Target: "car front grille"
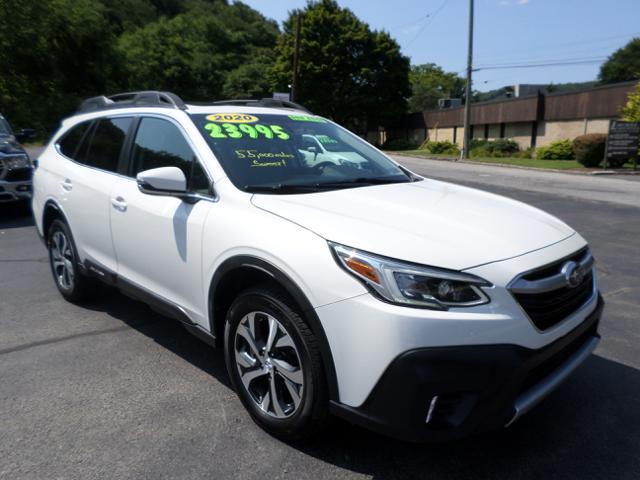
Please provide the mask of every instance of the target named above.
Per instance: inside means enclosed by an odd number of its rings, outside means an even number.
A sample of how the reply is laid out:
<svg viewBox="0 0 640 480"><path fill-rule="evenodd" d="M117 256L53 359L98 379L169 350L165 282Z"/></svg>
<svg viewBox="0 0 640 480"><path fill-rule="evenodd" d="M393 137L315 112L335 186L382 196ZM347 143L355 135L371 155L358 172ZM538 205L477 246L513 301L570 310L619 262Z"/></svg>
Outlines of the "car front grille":
<svg viewBox="0 0 640 480"><path fill-rule="evenodd" d="M5 175L4 180L12 182L22 181L26 181L31 180L32 176L32 168L18 168L16 169L12 169L7 171Z"/></svg>
<svg viewBox="0 0 640 480"><path fill-rule="evenodd" d="M555 326L587 303L594 295L593 257L588 249L584 249L552 264L520 276L509 287L513 295L532 322L539 330L543 331ZM578 275L571 284L565 272L572 270L578 270Z"/></svg>

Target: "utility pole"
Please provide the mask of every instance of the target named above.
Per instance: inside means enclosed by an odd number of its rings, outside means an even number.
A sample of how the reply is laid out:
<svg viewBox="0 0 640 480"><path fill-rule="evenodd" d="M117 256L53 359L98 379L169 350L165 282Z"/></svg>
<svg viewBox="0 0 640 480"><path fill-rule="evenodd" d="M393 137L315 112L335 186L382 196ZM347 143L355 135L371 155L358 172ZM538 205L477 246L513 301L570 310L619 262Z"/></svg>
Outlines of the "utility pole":
<svg viewBox="0 0 640 480"><path fill-rule="evenodd" d="M470 157L471 131L470 123L471 111L472 82L473 44L473 28L474 6L474 0L469 0L469 14L468 37L467 75L465 99L464 122L463 158L467 159Z"/></svg>
<svg viewBox="0 0 640 480"><path fill-rule="evenodd" d="M298 13L296 20L296 25L294 45L293 68L293 75L291 91L291 101L296 102L298 101L299 91L299 59L300 41L301 21L301 17Z"/></svg>

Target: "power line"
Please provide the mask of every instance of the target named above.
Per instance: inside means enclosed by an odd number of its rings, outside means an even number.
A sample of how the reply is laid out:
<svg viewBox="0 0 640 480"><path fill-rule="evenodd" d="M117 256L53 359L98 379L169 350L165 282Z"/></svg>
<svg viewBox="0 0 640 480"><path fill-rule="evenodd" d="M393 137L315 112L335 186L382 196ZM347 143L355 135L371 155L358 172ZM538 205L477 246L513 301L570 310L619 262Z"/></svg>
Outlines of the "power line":
<svg viewBox="0 0 640 480"><path fill-rule="evenodd" d="M562 49L555 49L555 53L565 56L572 55L583 55L589 53L610 51L618 47L619 43L606 46L598 46L587 49L581 49L577 50L573 49L566 51ZM522 54L512 54L508 55L501 55L494 57L481 57L480 60L485 61L516 61L520 58L522 58ZM530 58L530 60L545 60L546 55L537 54Z"/></svg>
<svg viewBox="0 0 640 480"><path fill-rule="evenodd" d="M448 0L444 0L440 6L430 15L428 14L426 18L428 19L426 23L420 28L416 34L406 45L406 47L409 47L433 21L438 14L444 7L448 2Z"/></svg>
<svg viewBox="0 0 640 480"><path fill-rule="evenodd" d="M506 66L524 64L544 63L557 62L570 62L588 60L598 60L606 57L601 56L597 56L591 55L592 56L580 57L551 58L535 59L523 59L518 61L512 62L502 62L486 63L478 65L478 68L493 66Z"/></svg>
<svg viewBox="0 0 640 480"><path fill-rule="evenodd" d="M583 57L581 58L546 59L534 60L525 60L517 62L482 64L473 67L473 71L479 71L496 69L519 68L531 68L539 66L543 67L550 66L558 66L582 64L595 63L601 62L607 59L607 57ZM463 75L466 71L466 69L462 69L454 72L458 76Z"/></svg>
<svg viewBox="0 0 640 480"><path fill-rule="evenodd" d="M552 48L556 50L561 47L579 45L591 44L609 40L611 40L629 37L639 36L640 32L633 32L635 33L620 34L612 36L600 37L585 40L551 44L543 45L539 45L535 47L522 49L523 48L502 51L502 53L519 53L545 50ZM478 57L481 58L492 58L490 57Z"/></svg>
<svg viewBox="0 0 640 480"><path fill-rule="evenodd" d="M423 16L419 17L417 20L413 20L409 22L394 26L394 27L389 28L389 32L390 31L396 30L400 28L414 25L419 23L426 19L430 16L430 13L428 13Z"/></svg>
<svg viewBox="0 0 640 480"><path fill-rule="evenodd" d="M604 58L589 60L583 60L566 62L544 63L532 64L510 65L500 65L480 67L473 70L477 70L481 71L486 70L509 69L530 68L552 67L557 66L564 66L585 64L589 64L600 63L606 59L606 57L602 57Z"/></svg>

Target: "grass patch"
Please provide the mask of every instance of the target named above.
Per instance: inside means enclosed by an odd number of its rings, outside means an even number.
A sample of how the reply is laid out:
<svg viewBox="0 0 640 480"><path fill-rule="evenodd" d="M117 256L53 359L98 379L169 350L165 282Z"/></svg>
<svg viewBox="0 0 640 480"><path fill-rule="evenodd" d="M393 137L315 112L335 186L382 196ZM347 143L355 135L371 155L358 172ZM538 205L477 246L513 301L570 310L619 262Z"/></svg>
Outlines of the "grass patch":
<svg viewBox="0 0 640 480"><path fill-rule="evenodd" d="M501 164L543 169L557 169L562 170L583 169L584 167L575 160L546 160L510 157L498 158L493 157L489 158L478 157L469 159L473 162ZM428 158L438 157L456 159L457 155L435 155L423 150L407 150L391 152L393 154L413 156Z"/></svg>

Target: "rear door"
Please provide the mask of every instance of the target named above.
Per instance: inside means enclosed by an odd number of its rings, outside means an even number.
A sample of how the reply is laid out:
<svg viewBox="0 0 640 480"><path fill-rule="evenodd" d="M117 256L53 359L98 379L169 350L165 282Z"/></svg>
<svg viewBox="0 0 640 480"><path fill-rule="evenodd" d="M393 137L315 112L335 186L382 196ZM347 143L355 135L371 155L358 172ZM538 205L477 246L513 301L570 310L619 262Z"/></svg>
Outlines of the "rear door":
<svg viewBox="0 0 640 480"><path fill-rule="evenodd" d="M86 258L112 271L117 269L114 246L111 237L110 226L111 192L119 176L118 171L126 135L133 122L133 118L129 116L96 119L84 132L77 131L75 135L82 133L82 141L71 154L71 147L65 150L66 135L59 143L58 150L67 157L59 179L61 203L66 214L81 258ZM74 143L69 139L69 145Z"/></svg>
<svg viewBox="0 0 640 480"><path fill-rule="evenodd" d="M210 195L210 181L182 127L172 119L152 116L142 116L132 139L129 159L128 178L119 178L112 192L111 222L113 239L118 260L118 273L120 277L183 308L194 321L204 322L206 315L206 301L202 292L202 235L204 222L211 209L217 206ZM202 195L204 199L195 203L187 203L176 197L150 195L140 192L135 177L140 171L167 166L176 166L184 172L191 190Z"/></svg>

